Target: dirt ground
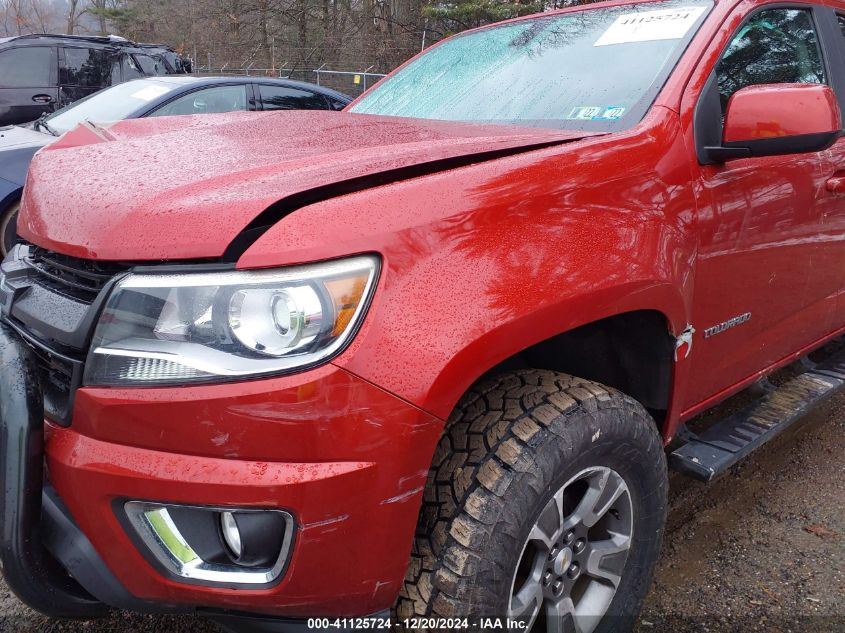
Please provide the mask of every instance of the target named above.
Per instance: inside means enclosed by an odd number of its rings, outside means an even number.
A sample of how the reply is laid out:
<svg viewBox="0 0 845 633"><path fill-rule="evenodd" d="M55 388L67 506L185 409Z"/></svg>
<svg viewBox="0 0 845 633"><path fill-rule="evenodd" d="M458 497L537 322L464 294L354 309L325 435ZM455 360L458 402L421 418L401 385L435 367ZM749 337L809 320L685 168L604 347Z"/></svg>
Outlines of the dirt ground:
<svg viewBox="0 0 845 633"><path fill-rule="evenodd" d="M805 420L757 452L719 481L705 486L673 473L667 531L655 581L638 626L638 633L764 631L768 633L845 632L845 395L829 401ZM42 632L127 633L133 632L204 633L218 630L202 619L189 617L162 617L115 614L107 620L85 623L48 621L22 606L0 580L0 631L28 633Z"/></svg>
<svg viewBox="0 0 845 633"><path fill-rule="evenodd" d="M845 632L845 396L830 401L781 436L772 441L713 484L706 485L672 474L668 525L656 577L640 621L638 633L690 631L764 631L768 633Z"/></svg>

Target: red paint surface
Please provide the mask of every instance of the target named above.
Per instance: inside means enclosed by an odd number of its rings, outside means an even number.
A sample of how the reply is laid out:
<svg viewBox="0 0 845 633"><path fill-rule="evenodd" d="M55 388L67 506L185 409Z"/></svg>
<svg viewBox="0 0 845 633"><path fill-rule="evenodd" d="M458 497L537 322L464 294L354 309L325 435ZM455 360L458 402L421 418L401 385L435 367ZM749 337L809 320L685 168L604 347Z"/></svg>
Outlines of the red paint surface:
<svg viewBox="0 0 845 633"><path fill-rule="evenodd" d="M365 323L350 349L336 363L445 419L460 396L484 371L527 346L582 324L627 310L650 309L664 313L670 326L682 331L692 290L689 274L695 252L695 208L690 185L690 173L676 115L664 108L655 108L643 124L629 133L594 138L329 200L297 211L266 233L240 260L239 267L250 268L324 259L362 251L377 251L385 258L380 283ZM331 239L326 239L326 226L331 226Z"/></svg>
<svg viewBox="0 0 845 633"><path fill-rule="evenodd" d="M671 430L682 420L729 395L802 349L812 348L841 328L845 304L845 200L826 191L825 182L838 170L829 150L820 153L741 159L718 165L700 166L695 158L693 116L698 97L718 57L748 13L766 4L753 0L718 4L693 43L694 64L678 105L697 204L697 251L693 268L694 286L688 319L698 328L689 362L677 363L673 407L680 417L669 421ZM749 322L705 341L701 329L713 326L745 312L753 313Z"/></svg>
<svg viewBox="0 0 845 633"><path fill-rule="evenodd" d="M300 615L359 615L391 606L402 577L427 469L444 419L471 382L502 360L546 338L603 317L634 310L658 311L674 335L691 322L697 329L689 357L676 362L665 435L668 440L682 420L840 330L845 302L845 204L825 184L845 167L845 141L819 154L745 159L704 167L696 161L692 122L697 99L717 57L742 19L762 2L718 2L643 122L625 133L587 137L550 131L305 112L221 115L202 119L152 119L121 123L107 131L117 140L42 152L33 164L21 219L23 237L70 255L125 260L215 257L252 218L285 195L356 176L435 159L561 139L569 143L354 193L298 209L262 236L237 263L240 268L274 267L366 252L377 252L385 263L368 315L351 346L331 365L290 377L228 385L161 389L83 389L78 393L72 428L53 430L48 447L50 478L113 572L139 597ZM124 496L180 502L285 507L304 525L290 570L278 588L258 593L180 586L161 577L135 551L111 512L111 500ZM752 320L705 342L702 329L750 311Z"/></svg>
<svg viewBox="0 0 845 633"><path fill-rule="evenodd" d="M237 233L265 208L292 194L362 176L436 160L584 136L588 133L383 117L323 111L282 111L274 112L241 112L196 116L149 118L118 122L106 130L107 142L83 126L67 134L57 148L47 147L32 161L27 180L51 185L25 187L17 229L21 236L39 245L79 257L106 260L194 259L220 256ZM82 172L72 166L84 163Z"/></svg>
<svg viewBox="0 0 845 633"><path fill-rule="evenodd" d="M403 579L431 455L443 422L332 365L305 374L242 384L147 390L117 389L81 389L78 394L72 428L52 427L47 447L49 478L100 555L130 592L141 598L307 616L317 614L362 615L390 606ZM297 534L289 570L279 586L266 590L226 590L180 585L164 578L139 554L115 516L113 501L122 498L157 500L185 503L287 509L296 517Z"/></svg>
<svg viewBox="0 0 845 633"><path fill-rule="evenodd" d="M829 86L806 84L774 84L746 87L733 94L728 103L723 138L725 143L757 139L825 133L839 130L843 127L835 93Z"/></svg>

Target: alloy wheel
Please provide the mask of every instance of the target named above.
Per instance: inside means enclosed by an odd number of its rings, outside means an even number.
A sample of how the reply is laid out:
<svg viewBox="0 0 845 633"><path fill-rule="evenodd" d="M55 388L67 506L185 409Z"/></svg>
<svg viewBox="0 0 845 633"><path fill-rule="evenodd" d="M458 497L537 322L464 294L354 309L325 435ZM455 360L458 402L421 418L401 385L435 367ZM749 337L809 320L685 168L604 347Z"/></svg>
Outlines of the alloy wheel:
<svg viewBox="0 0 845 633"><path fill-rule="evenodd" d="M522 623L520 630L553 633L592 633L606 613L619 586L632 541L633 519L631 496L623 477L608 467L593 467L580 472L560 488L542 510L528 536L514 575L507 616Z"/></svg>

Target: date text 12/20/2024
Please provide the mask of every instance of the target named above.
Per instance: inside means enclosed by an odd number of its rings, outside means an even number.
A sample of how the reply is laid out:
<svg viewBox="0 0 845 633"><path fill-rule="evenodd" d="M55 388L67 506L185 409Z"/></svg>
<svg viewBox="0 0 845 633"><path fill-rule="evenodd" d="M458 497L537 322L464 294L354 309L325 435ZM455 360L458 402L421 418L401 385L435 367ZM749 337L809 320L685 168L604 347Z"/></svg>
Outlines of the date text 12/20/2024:
<svg viewBox="0 0 845 633"><path fill-rule="evenodd" d="M419 630L457 631L466 630L473 630L486 631L492 630L525 631L528 623L526 620L494 617L473 619L463 618L421 618L405 618L396 623L401 625L404 630L412 631ZM362 617L360 618L310 618L307 622L308 631L355 630L392 630L395 623L388 617Z"/></svg>

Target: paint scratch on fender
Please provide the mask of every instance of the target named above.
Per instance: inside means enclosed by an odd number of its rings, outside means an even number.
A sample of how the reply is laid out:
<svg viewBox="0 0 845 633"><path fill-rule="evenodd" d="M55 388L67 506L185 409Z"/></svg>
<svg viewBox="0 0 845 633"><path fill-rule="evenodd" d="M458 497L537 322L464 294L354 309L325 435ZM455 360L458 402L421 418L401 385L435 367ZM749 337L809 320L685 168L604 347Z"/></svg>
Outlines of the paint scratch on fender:
<svg viewBox="0 0 845 633"><path fill-rule="evenodd" d="M414 489L396 496L387 499L381 502L381 505L400 502L409 499L423 490L423 487L419 487Z"/></svg>
<svg viewBox="0 0 845 633"><path fill-rule="evenodd" d="M303 529L308 529L316 527L320 527L344 521L348 519L349 515L346 514L334 517L320 521L310 523L303 525Z"/></svg>
<svg viewBox="0 0 845 633"><path fill-rule="evenodd" d="M376 581L376 583L373 592L372 597L375 598L380 588L384 586L390 585L391 583L386 581L382 582L383 581Z"/></svg>

